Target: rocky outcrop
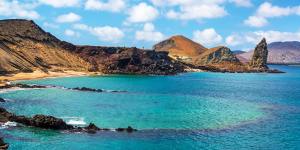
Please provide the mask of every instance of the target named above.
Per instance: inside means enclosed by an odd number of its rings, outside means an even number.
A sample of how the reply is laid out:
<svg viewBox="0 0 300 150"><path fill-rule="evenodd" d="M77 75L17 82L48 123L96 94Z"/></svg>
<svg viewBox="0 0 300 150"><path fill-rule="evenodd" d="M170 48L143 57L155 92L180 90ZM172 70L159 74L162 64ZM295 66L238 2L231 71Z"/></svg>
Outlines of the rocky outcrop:
<svg viewBox="0 0 300 150"><path fill-rule="evenodd" d="M125 131L129 133L136 131L138 131L130 126L126 127L128 128L117 128L116 131L121 132L125 132Z"/></svg>
<svg viewBox="0 0 300 150"><path fill-rule="evenodd" d="M261 41L256 47L253 54L251 61L249 62L249 66L256 69L268 69L267 62L268 56L268 52L267 43L265 38L264 37Z"/></svg>
<svg viewBox="0 0 300 150"><path fill-rule="evenodd" d="M285 42L275 42L268 44L268 64L300 64L300 42L296 41L287 41ZM238 54L237 56L242 59L245 61L243 62L248 62L250 61L252 56L253 56L253 50L250 51L242 54Z"/></svg>
<svg viewBox="0 0 300 150"><path fill-rule="evenodd" d="M221 46L221 47L212 48L206 51L200 55L198 57L196 60L196 64L199 65L201 65L218 64L226 62L231 63L239 63L239 60L237 58L229 48Z"/></svg>
<svg viewBox="0 0 300 150"><path fill-rule="evenodd" d="M184 71L184 66L180 63L170 58L166 52L157 52L149 50L143 50L133 47L134 48L116 47L112 47L90 46L76 46L69 43L64 42L62 44L64 48L75 53L93 65L92 71L98 71L109 74L149 74L164 75L175 74L180 73Z"/></svg>
<svg viewBox="0 0 300 150"><path fill-rule="evenodd" d="M82 91L91 92L103 92L103 90L101 89L96 89L84 87L75 87L77 88L72 88L72 90Z"/></svg>
<svg viewBox="0 0 300 150"><path fill-rule="evenodd" d="M42 115L36 115L33 117L19 116L9 112L5 109L0 107L0 123L4 123L10 121L18 123L23 125L28 126L46 129L59 130L64 130L72 132L80 132L95 133L99 131L107 131L111 129L97 127L95 124L91 123L88 126L84 127L78 127L66 124L62 119L56 118L52 116ZM118 128L115 130L119 132L123 132L125 131L130 133L137 130L129 126L128 128Z"/></svg>
<svg viewBox="0 0 300 150"><path fill-rule="evenodd" d="M6 150L10 147L9 146L8 144L4 142L3 138L1 136L0 141L0 150Z"/></svg>
<svg viewBox="0 0 300 150"><path fill-rule="evenodd" d="M35 116L31 118L32 117L19 116L9 112L5 109L4 108L0 108L0 115L2 119L1 118L0 122L5 122L10 121L19 123L24 125L29 126L37 127L46 129L63 130L69 130L74 128L70 125L68 125L61 119L56 118L51 116L41 115L35 115Z"/></svg>

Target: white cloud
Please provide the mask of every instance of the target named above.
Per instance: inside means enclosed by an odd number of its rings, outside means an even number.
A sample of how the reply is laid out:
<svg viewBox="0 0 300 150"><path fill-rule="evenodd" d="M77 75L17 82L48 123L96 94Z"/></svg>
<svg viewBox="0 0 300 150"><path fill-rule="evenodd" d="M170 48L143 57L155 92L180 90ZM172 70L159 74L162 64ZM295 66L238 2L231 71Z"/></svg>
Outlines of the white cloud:
<svg viewBox="0 0 300 150"><path fill-rule="evenodd" d="M215 30L216 29L210 28L206 29L205 29L201 31L197 30L193 32L193 40L202 44L209 46L215 46L213 45L219 44L221 43L223 39L221 35L218 34Z"/></svg>
<svg viewBox="0 0 300 150"><path fill-rule="evenodd" d="M56 21L60 23L70 23L79 21L81 18L82 17L76 14L71 12L71 13L61 15L56 18Z"/></svg>
<svg viewBox="0 0 300 150"><path fill-rule="evenodd" d="M15 18L35 19L41 18L40 17L40 15L34 10L35 6L34 4L22 3L21 3L17 0L0 0L0 16L3 16Z"/></svg>
<svg viewBox="0 0 300 150"><path fill-rule="evenodd" d="M78 37L81 35L79 33L74 31L70 29L66 29L64 33L66 36L74 37Z"/></svg>
<svg viewBox="0 0 300 150"><path fill-rule="evenodd" d="M152 6L147 4L143 2L136 5L129 9L129 17L127 19L128 22L135 23L140 23L153 21L154 19L158 17L159 13L157 9Z"/></svg>
<svg viewBox="0 0 300 150"><path fill-rule="evenodd" d="M256 27L262 27L268 24L268 20L263 17L254 16L250 16L247 20L244 21L245 24L249 26Z"/></svg>
<svg viewBox="0 0 300 150"><path fill-rule="evenodd" d="M266 3L261 4L256 11L255 15L251 16L246 20L244 22L246 25L254 27L262 27L267 25L268 24L268 20L266 19L271 18L280 17L292 15L300 15L300 6L290 7L283 7L275 6L268 2L264 2Z"/></svg>
<svg viewBox="0 0 300 150"><path fill-rule="evenodd" d="M85 4L85 9L90 10L100 10L104 11L119 12L125 8L126 6L125 0L108 0L106 3L98 0L87 0Z"/></svg>
<svg viewBox="0 0 300 150"><path fill-rule="evenodd" d="M75 29L82 30L87 30L85 31L89 30L90 27L84 24L77 24L73 25L74 30Z"/></svg>
<svg viewBox="0 0 300 150"><path fill-rule="evenodd" d="M231 2L236 4L234 5L236 5L240 7L250 7L254 5L252 4L251 0L228 0Z"/></svg>
<svg viewBox="0 0 300 150"><path fill-rule="evenodd" d="M123 32L123 31L116 27L107 26L95 27L91 27L87 25L83 24L76 24L72 27L75 29L82 30L82 31L86 31L95 36L101 41L108 42L114 42L114 43L118 42L125 36Z"/></svg>
<svg viewBox="0 0 300 150"><path fill-rule="evenodd" d="M225 0L174 0L151 0L154 5L161 7L170 7L166 15L166 17L171 19L190 20L209 19L213 18L217 18L225 16L228 14L223 6L222 6L225 2Z"/></svg>
<svg viewBox="0 0 300 150"><path fill-rule="evenodd" d="M44 27L49 28L57 28L55 29L59 28L59 26L55 24L47 22L44 22L43 25Z"/></svg>
<svg viewBox="0 0 300 150"><path fill-rule="evenodd" d="M147 23L145 24L144 25L143 30L139 31L136 31L135 36L136 40L143 41L151 42L155 42L162 41L164 39L164 35L161 32L155 31L155 26L151 23Z"/></svg>
<svg viewBox="0 0 300 150"><path fill-rule="evenodd" d="M174 6L191 5L198 5L202 4L206 5L217 4L221 4L225 2L225 0L151 0L152 3L157 6Z"/></svg>
<svg viewBox="0 0 300 150"><path fill-rule="evenodd" d="M233 34L235 35L231 35L227 37L225 41L227 45L234 46L242 45L244 41L240 40L244 38L237 34Z"/></svg>
<svg viewBox="0 0 300 150"><path fill-rule="evenodd" d="M91 33L98 37L99 40L108 42L110 41L114 42L117 42L124 37L124 33L118 28L109 26L106 26L102 27L97 27L93 28L93 33Z"/></svg>
<svg viewBox="0 0 300 150"><path fill-rule="evenodd" d="M264 2L266 3L261 4L258 9L256 13L257 16L269 18L274 17L286 16L292 14L293 12L291 8L289 7L283 8L285 7L274 6L270 3L268 2Z"/></svg>
<svg viewBox="0 0 300 150"><path fill-rule="evenodd" d="M60 7L72 7L79 6L81 1L82 0L39 0L40 3L52 6L53 7L59 8Z"/></svg>
<svg viewBox="0 0 300 150"><path fill-rule="evenodd" d="M284 32L269 30L271 31L261 31L249 32L241 34L235 34L231 35L226 38L226 44L230 46L235 46L249 44L257 44L264 36L270 44L271 42L286 41L300 41L300 32Z"/></svg>
<svg viewBox="0 0 300 150"><path fill-rule="evenodd" d="M223 17L223 16L227 15L227 13L224 8L217 5L194 5L192 6L186 6L180 7L180 11L171 10L167 13L167 17L171 19L190 20L196 19L215 18ZM196 12L198 13L195 13Z"/></svg>

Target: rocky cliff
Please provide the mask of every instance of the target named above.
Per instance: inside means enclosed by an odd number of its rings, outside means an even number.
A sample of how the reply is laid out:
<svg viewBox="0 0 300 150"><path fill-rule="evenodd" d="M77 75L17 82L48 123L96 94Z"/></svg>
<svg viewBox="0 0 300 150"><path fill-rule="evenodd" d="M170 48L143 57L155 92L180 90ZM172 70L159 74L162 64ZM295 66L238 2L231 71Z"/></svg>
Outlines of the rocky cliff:
<svg viewBox="0 0 300 150"><path fill-rule="evenodd" d="M177 61L170 58L167 52L157 52L149 50L143 50L133 47L134 48L116 47L112 47L90 46L77 46L64 42L63 47L68 50L71 51L93 65L92 71L99 71L104 73L113 74L156 74L161 75L174 74L179 73L184 71L184 65Z"/></svg>
<svg viewBox="0 0 300 150"><path fill-rule="evenodd" d="M267 62L268 56L268 52L267 43L265 38L264 37L261 41L256 47L253 54L251 61L249 62L249 66L254 68L257 69L268 69Z"/></svg>
<svg viewBox="0 0 300 150"><path fill-rule="evenodd" d="M218 47L212 48L208 50L207 50L198 56L195 63L199 65L203 65L214 64L222 63L226 62L231 63L239 63L239 61L230 49L226 47L222 46Z"/></svg>
<svg viewBox="0 0 300 150"><path fill-rule="evenodd" d="M38 69L46 72L49 70L53 71L64 70L86 71L90 67L89 63L88 63L79 57L65 50L59 46L59 40L49 33L48 33L43 30L36 24L32 21L24 20L0 20L0 74L6 74L22 72L31 72Z"/></svg>

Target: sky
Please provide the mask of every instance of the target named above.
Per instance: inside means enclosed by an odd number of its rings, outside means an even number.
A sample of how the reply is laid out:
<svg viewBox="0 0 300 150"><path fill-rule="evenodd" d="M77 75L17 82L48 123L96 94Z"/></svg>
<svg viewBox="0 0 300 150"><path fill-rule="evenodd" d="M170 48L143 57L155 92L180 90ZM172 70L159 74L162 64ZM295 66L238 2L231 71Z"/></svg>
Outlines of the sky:
<svg viewBox="0 0 300 150"><path fill-rule="evenodd" d="M300 0L0 0L0 19L28 19L33 20L46 31L51 33L60 39L76 44L81 45L117 46L136 47L150 49L155 44L174 35L183 35L209 48L222 45L227 46L233 50L251 50L264 36L270 44L270 42L281 41L300 41Z"/></svg>

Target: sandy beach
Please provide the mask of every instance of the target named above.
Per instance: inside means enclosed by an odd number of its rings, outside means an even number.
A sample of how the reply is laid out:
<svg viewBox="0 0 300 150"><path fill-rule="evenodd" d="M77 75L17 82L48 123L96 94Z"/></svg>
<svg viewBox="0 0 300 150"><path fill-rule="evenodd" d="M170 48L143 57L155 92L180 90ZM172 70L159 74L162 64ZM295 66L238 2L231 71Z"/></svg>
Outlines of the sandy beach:
<svg viewBox="0 0 300 150"><path fill-rule="evenodd" d="M31 73L20 73L11 75L1 76L0 77L0 86L4 86L5 85L7 81L27 80L36 79L37 79L53 77L66 77L77 76L81 76L96 75L101 75L100 73L90 72L80 72L72 71L56 72L52 72L50 71L46 73L39 70L37 70Z"/></svg>

